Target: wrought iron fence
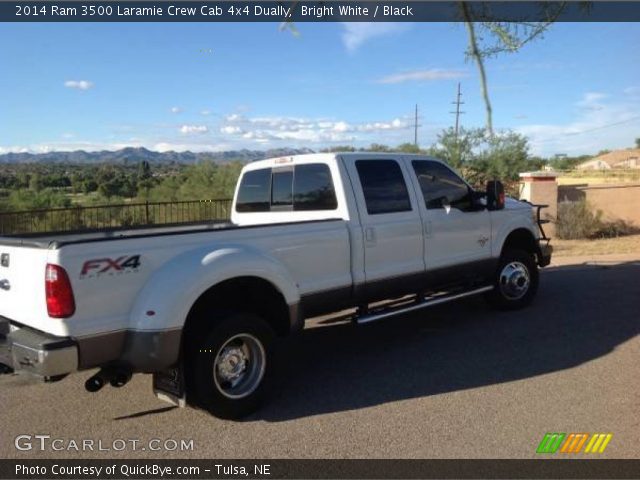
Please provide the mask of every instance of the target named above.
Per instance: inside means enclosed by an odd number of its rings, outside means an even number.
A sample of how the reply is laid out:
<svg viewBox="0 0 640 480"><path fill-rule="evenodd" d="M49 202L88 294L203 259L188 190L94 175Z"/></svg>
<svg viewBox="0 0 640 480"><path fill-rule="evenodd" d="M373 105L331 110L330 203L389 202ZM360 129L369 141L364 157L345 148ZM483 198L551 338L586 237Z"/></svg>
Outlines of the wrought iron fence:
<svg viewBox="0 0 640 480"><path fill-rule="evenodd" d="M209 221L224 221L230 218L231 199L216 199L214 200L204 200L169 202L137 203L96 206L77 206L73 207L22 211L0 212L0 235L85 231L171 224L182 224Z"/></svg>

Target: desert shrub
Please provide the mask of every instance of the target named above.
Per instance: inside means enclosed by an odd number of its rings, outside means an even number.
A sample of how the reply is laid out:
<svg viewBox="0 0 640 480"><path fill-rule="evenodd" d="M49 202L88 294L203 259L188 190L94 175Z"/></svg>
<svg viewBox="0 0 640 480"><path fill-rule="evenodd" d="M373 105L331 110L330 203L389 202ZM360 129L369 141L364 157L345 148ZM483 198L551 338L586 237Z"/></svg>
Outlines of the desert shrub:
<svg viewBox="0 0 640 480"><path fill-rule="evenodd" d="M557 215L556 232L559 238L564 239L582 239L589 238L597 231L597 227L601 220L601 211L593 212L586 201L582 200L577 202L564 201L559 203Z"/></svg>
<svg viewBox="0 0 640 480"><path fill-rule="evenodd" d="M556 234L561 239L582 239L611 238L635 233L635 229L624 220L606 221L602 220L602 211L599 210L593 211L585 200L575 202L563 201L558 203L558 209L556 225Z"/></svg>
<svg viewBox="0 0 640 480"><path fill-rule="evenodd" d="M12 191L7 200L7 208L16 211L45 209L64 207L69 207L72 201L63 193L47 188L39 191L27 190L25 189Z"/></svg>
<svg viewBox="0 0 640 480"><path fill-rule="evenodd" d="M636 233L636 229L623 220L619 219L614 221L608 222L602 222L597 229L590 238L611 238L628 235Z"/></svg>

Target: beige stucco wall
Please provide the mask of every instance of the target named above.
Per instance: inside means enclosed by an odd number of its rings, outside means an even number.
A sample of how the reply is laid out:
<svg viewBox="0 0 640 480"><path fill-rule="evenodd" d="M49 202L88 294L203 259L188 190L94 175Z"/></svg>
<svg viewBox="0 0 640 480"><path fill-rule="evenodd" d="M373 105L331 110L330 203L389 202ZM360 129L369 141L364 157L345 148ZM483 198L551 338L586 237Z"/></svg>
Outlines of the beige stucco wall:
<svg viewBox="0 0 640 480"><path fill-rule="evenodd" d="M598 185L563 185L558 188L558 201L568 200L571 201L578 201L584 198L594 210L601 210L605 220L614 220L621 219L640 228L640 184L621 184L617 185L605 184Z"/></svg>
<svg viewBox="0 0 640 480"><path fill-rule="evenodd" d="M545 232L548 236L555 237L555 227L554 223L557 217L558 185L555 176L552 174L531 173L533 174L521 174L520 193L520 198L528 201L534 204L539 204L548 205L548 208L543 209L541 213L542 218L552 222L544 225Z"/></svg>

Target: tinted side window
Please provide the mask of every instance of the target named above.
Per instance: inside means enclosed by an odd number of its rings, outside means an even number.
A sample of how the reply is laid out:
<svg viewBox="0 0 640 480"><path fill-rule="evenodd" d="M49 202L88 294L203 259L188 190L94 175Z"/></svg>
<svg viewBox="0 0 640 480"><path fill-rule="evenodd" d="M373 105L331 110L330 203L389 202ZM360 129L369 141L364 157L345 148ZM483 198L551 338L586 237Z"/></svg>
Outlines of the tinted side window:
<svg viewBox="0 0 640 480"><path fill-rule="evenodd" d="M428 161L413 161L412 164L419 181L427 209L438 209L448 204L452 207L464 210L468 209L471 205L471 197L469 188L464 181L448 168L441 163Z"/></svg>
<svg viewBox="0 0 640 480"><path fill-rule="evenodd" d="M411 211L411 206L406 184L399 164L393 160L357 160L356 166L364 194L367 210L369 214L378 214L407 211Z"/></svg>
<svg viewBox="0 0 640 480"><path fill-rule="evenodd" d="M298 211L317 210L333 210L337 208L337 201L329 167L324 164L304 164L295 166L295 171L293 192L294 210Z"/></svg>
<svg viewBox="0 0 640 480"><path fill-rule="evenodd" d="M240 185L236 205L236 211L241 212L264 212L270 210L270 197L271 175L271 168L249 171L244 174Z"/></svg>
<svg viewBox="0 0 640 480"><path fill-rule="evenodd" d="M284 207L292 205L293 197L293 170L289 170L285 171L277 171L272 173L272 190L271 203L273 207Z"/></svg>

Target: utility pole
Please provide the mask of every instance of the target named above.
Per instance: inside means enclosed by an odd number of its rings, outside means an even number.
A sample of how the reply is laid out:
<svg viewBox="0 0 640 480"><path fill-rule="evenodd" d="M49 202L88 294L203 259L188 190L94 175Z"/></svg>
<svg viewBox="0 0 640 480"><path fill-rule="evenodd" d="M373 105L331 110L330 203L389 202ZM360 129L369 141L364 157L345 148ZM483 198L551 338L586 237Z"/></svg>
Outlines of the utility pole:
<svg viewBox="0 0 640 480"><path fill-rule="evenodd" d="M449 112L456 115L455 120L455 134L456 144L458 139L459 125L459 119L460 115L466 113L460 110L460 105L465 104L461 100L461 86L460 81L458 84L456 101L450 103L456 105L456 109L455 112Z"/></svg>
<svg viewBox="0 0 640 480"><path fill-rule="evenodd" d="M414 130L414 145L418 147L418 127L420 126L418 123L418 104L416 104L415 107L415 111Z"/></svg>
<svg viewBox="0 0 640 480"><path fill-rule="evenodd" d="M458 140L459 128L459 119L460 115L466 113L460 110L460 105L465 104L461 100L461 85L459 81L458 83L456 101L450 103L457 105L455 112L449 112L456 115L455 116L455 157L454 161L456 165L461 162L460 148Z"/></svg>

